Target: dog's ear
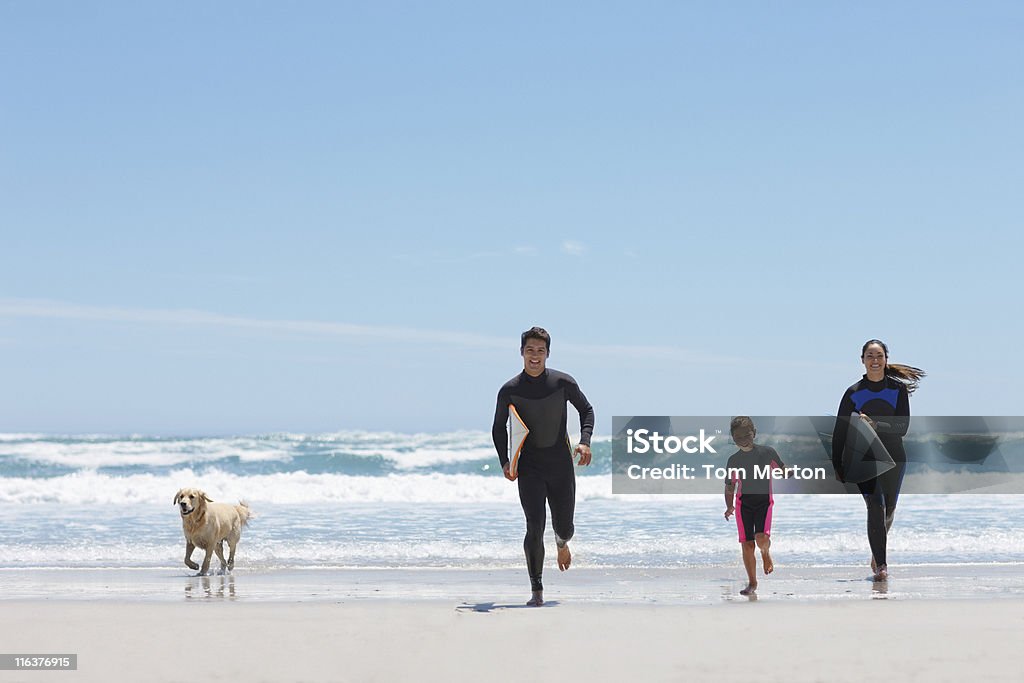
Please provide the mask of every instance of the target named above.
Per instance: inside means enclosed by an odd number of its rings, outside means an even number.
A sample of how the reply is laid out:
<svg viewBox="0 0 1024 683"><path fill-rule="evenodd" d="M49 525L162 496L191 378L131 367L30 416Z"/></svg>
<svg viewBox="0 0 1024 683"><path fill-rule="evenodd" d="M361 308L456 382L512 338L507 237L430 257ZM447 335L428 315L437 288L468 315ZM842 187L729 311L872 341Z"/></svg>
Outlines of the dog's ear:
<svg viewBox="0 0 1024 683"><path fill-rule="evenodd" d="M175 495L173 503L176 507L179 503L181 496L182 492L183 491L179 489L179 490Z"/></svg>
<svg viewBox="0 0 1024 683"><path fill-rule="evenodd" d="M205 501L210 502L214 502L211 498L210 499L206 493L203 493L202 496Z"/></svg>

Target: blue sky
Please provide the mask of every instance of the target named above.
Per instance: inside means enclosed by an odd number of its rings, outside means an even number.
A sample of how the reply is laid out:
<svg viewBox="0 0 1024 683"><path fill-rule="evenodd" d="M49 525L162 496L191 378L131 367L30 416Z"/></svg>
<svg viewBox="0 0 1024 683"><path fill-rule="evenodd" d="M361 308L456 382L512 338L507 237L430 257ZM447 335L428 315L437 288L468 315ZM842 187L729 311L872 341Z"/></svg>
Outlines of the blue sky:
<svg viewBox="0 0 1024 683"><path fill-rule="evenodd" d="M376 429L410 431L488 428L497 387L520 368L518 334L536 323L554 334L550 365L574 374L597 408L599 432L608 432L613 414L820 414L833 411L844 388L860 376L859 345L870 336L888 340L894 361L919 365L931 373L912 403L920 414L1019 414L1022 209L1024 10L1018 3L462 3L183 3L0 2L0 432L207 434Z"/></svg>

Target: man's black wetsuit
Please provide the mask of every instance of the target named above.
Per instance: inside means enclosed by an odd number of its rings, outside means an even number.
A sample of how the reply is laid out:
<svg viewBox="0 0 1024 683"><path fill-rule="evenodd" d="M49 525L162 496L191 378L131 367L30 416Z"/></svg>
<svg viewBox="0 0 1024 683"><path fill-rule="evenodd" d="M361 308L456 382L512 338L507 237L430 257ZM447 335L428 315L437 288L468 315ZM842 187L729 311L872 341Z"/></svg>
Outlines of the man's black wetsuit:
<svg viewBox="0 0 1024 683"><path fill-rule="evenodd" d="M504 384L499 391L492 430L493 439L502 467L509 463L507 422L510 404L514 405L525 425L530 430L521 452L518 465L518 489L527 524L524 546L532 590L543 590L542 577L544 554L543 536L546 523L545 500L549 503L557 542L561 547L574 535L575 478L571 452L567 434L567 401L572 403L580 415L581 434L580 443L589 447L595 422L593 408L572 377L565 373L547 368L538 378L531 377L524 371Z"/></svg>
<svg viewBox="0 0 1024 683"><path fill-rule="evenodd" d="M878 566L885 565L887 532L892 523L896 505L906 468L906 455L902 441L909 428L910 417L909 396L906 385L887 375L879 382L870 381L865 374L862 379L847 389L841 401L833 434L833 465L842 478L842 458L846 443L852 413L856 412L869 416L874 422L879 439L888 451L897 466L879 476L858 484L867 506L868 513L867 530L872 554Z"/></svg>

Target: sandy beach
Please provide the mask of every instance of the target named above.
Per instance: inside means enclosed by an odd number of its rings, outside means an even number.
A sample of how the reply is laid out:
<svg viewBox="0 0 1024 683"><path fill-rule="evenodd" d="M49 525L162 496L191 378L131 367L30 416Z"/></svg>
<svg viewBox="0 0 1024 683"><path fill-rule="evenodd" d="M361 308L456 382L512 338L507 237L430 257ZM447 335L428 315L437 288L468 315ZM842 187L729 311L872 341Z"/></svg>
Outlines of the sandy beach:
<svg viewBox="0 0 1024 683"><path fill-rule="evenodd" d="M422 568L298 568L267 570L236 569L233 574L201 577L183 568L0 569L0 606L8 601L197 602L278 602L447 601L454 605L515 604L530 597L524 569ZM1024 566L1020 563L980 563L892 565L890 581L873 583L868 566L791 566L777 559L776 572L760 581L758 601L810 603L873 600L923 600L1024 599ZM638 568L576 566L565 575L551 567L545 574L546 598L567 603L592 603L626 605L711 605L745 599L737 594L747 583L739 562L730 566Z"/></svg>
<svg viewBox="0 0 1024 683"><path fill-rule="evenodd" d="M882 585L864 579L864 567L781 568L761 582L756 601L739 596L739 568L644 570L581 568L548 579L545 608L525 608L521 572L506 570L329 570L238 572L233 576L196 577L177 570L45 570L0 572L5 589L0 628L0 653L79 655L77 671L2 671L0 681L311 681L478 680L607 681L628 679L663 681L861 681L881 674L898 681L1018 680L1024 657L1019 647L1024 628L1024 589L1019 565L897 566L894 578Z"/></svg>
<svg viewBox="0 0 1024 683"><path fill-rule="evenodd" d="M305 604L5 602L0 637L6 652L55 652L79 654L77 672L0 672L2 681L389 681L404 680L461 681L498 680L587 681L638 680L661 681L861 681L879 676L898 681L1017 681L1024 658L1019 646L1024 627L1024 600L873 601L794 604L736 602L714 606L605 605L594 603L563 603L540 609L482 605L467 609L444 601L395 601Z"/></svg>

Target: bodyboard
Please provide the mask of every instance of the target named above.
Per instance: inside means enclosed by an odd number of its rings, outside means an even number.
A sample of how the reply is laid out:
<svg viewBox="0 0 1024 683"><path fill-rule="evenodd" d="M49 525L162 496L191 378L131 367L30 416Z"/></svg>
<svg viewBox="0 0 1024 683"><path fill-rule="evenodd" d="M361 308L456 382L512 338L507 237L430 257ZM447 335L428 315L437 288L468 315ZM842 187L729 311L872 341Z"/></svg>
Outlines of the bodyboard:
<svg viewBox="0 0 1024 683"><path fill-rule="evenodd" d="M847 437L842 459L843 471L845 481L851 483L861 483L874 478L895 467L895 462L873 428L857 415L850 418L850 427L847 432Z"/></svg>
<svg viewBox="0 0 1024 683"><path fill-rule="evenodd" d="M530 431L521 418L513 404L509 404L509 461L510 465L509 470L513 479L518 476L518 466L519 460L523 446Z"/></svg>

